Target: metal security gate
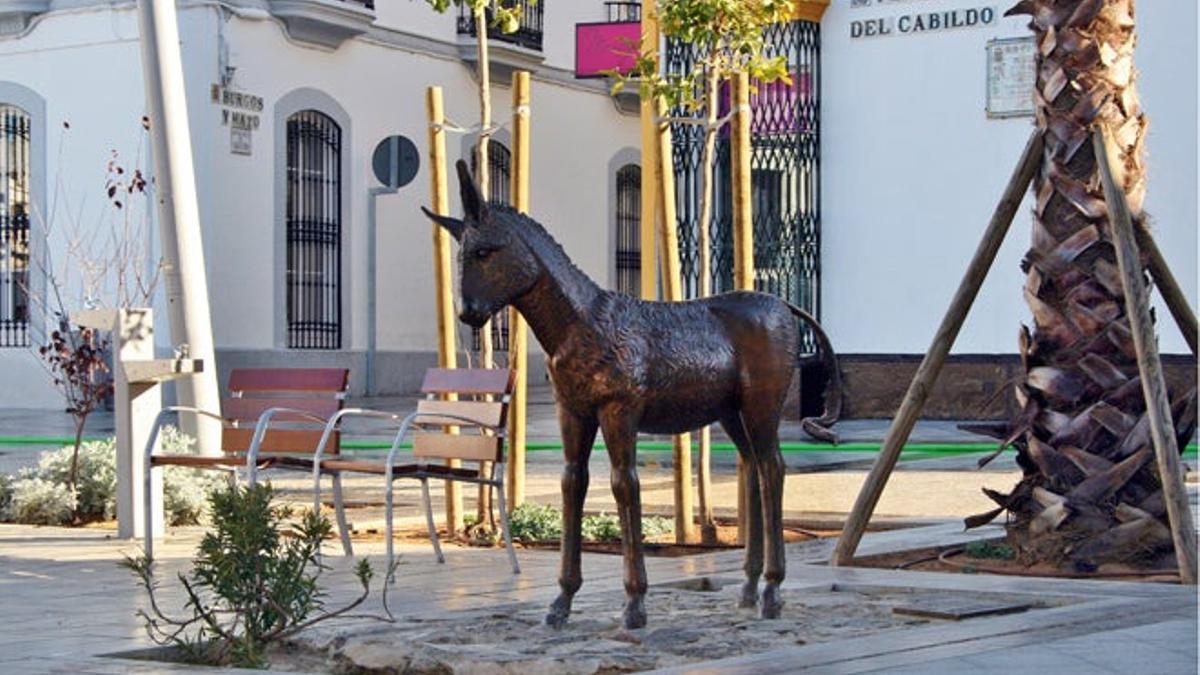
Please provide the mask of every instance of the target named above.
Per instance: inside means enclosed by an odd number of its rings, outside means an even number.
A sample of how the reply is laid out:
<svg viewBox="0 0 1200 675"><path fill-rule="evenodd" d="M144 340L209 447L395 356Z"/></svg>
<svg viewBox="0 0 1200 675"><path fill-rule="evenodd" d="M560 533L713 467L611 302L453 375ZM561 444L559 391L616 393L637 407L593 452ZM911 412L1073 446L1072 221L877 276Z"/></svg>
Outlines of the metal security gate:
<svg viewBox="0 0 1200 675"><path fill-rule="evenodd" d="M802 20L771 26L766 33L767 56L786 56L792 83L759 84L751 96L752 118L752 190L754 241L755 288L784 298L820 317L820 230L819 79L820 25ZM703 131L698 125L674 124L672 129L681 269L686 297L695 297L698 287L698 229ZM715 186L713 220L710 233L712 284L715 293L733 288L732 252L732 202L728 126L718 136L714 170ZM689 46L668 41L664 58L669 73L689 70L695 56ZM817 349L809 328L804 327L801 350L808 355ZM729 110L728 84L721 87L721 115Z"/></svg>
<svg viewBox="0 0 1200 675"><path fill-rule="evenodd" d="M629 164L620 168L616 175L616 203L615 290L631 297L640 297L641 271L640 235L641 171L637 164Z"/></svg>
<svg viewBox="0 0 1200 675"><path fill-rule="evenodd" d="M511 206L511 153L508 148L492 139L488 145L489 185L489 204L502 206ZM509 336L509 312L505 310L493 316L490 323L492 334L493 348L495 352L507 352ZM472 350L477 352L481 349L479 329L472 329ZM470 164L473 174L477 172L478 161L476 153L472 151Z"/></svg>
<svg viewBox="0 0 1200 675"><path fill-rule="evenodd" d="M315 110L305 110L292 115L287 122L287 170L286 261L287 331L288 347L307 349L339 349L341 345L341 227L342 221L341 184L341 129L331 118Z"/></svg>
<svg viewBox="0 0 1200 675"><path fill-rule="evenodd" d="M29 306L28 299L30 214L30 116L15 106L0 105L0 347L29 347Z"/></svg>

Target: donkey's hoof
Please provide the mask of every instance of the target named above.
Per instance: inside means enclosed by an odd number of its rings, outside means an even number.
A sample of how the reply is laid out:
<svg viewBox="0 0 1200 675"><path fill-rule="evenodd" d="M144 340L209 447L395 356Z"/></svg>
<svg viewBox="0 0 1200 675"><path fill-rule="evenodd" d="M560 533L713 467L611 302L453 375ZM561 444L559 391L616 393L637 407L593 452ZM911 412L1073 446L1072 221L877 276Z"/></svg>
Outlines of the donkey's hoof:
<svg viewBox="0 0 1200 675"><path fill-rule="evenodd" d="M641 628L645 626L647 622L647 618L644 606L644 601L640 598L629 600L623 612L623 623L625 629L630 630Z"/></svg>
<svg viewBox="0 0 1200 675"><path fill-rule="evenodd" d="M784 603L780 596L778 586L769 583L764 590L762 598L761 611L760 615L762 619L779 619Z"/></svg>
<svg viewBox="0 0 1200 675"><path fill-rule="evenodd" d="M549 627L558 629L566 625L570 612L571 599L566 599L560 595L551 605L548 613L545 618L545 624Z"/></svg>
<svg viewBox="0 0 1200 675"><path fill-rule="evenodd" d="M755 608L758 604L758 586L757 582L746 582L742 587L742 589L738 604L738 608L746 609Z"/></svg>

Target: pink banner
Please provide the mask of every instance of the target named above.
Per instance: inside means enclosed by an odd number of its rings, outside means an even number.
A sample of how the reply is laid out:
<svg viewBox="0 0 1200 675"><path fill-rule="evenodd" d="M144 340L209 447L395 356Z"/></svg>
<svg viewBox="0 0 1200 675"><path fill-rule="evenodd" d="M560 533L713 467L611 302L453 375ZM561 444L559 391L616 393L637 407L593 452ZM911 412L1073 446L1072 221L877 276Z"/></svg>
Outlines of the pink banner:
<svg viewBox="0 0 1200 675"><path fill-rule="evenodd" d="M576 25L576 37L575 74L577 78L603 77L605 71L616 71L626 75L635 66L640 40L640 22L621 22L619 23L589 23Z"/></svg>

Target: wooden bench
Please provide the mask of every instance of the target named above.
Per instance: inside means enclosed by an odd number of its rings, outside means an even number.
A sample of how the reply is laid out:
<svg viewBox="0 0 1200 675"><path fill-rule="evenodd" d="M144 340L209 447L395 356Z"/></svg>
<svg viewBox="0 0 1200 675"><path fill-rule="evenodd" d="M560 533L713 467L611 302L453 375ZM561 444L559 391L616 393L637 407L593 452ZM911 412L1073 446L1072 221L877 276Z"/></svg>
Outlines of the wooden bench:
<svg viewBox="0 0 1200 675"><path fill-rule="evenodd" d="M429 534L438 562L445 562L437 534L428 484L430 478L487 485L495 490L505 543L514 575L520 571L513 547L504 494L504 447L508 409L515 379L513 371L505 369L430 369L425 374L421 390L425 397L410 415L362 409L343 409L332 416L326 427L326 437L332 437L345 417L362 416L385 419L398 424L398 430L385 460L324 458L325 440L318 447L314 469L314 505L320 505L320 474L325 473L337 476L344 472L365 473L383 476L385 481L387 567L389 575L393 567L393 484L396 479L414 479L420 481ZM413 462L398 462L399 450L411 430ZM450 467L445 461L455 459L479 463L474 467Z"/></svg>
<svg viewBox="0 0 1200 675"><path fill-rule="evenodd" d="M349 370L334 368L244 368L232 370L228 384L231 397L222 399L220 414L187 406L165 406L156 419L144 453L145 550L147 557L152 557L151 471L156 467L180 466L229 472L233 477L239 467L246 467L250 485L255 484L258 469L271 468L311 471L315 464L314 453L323 440L326 454L336 456L340 450L340 433L325 436L326 423L343 408L349 381ZM170 455L154 452L160 428L172 415L186 414L218 420L222 423L221 454L216 456ZM345 516L340 477L334 475L334 497L338 522L344 531ZM343 545L348 551L349 538L343 537Z"/></svg>

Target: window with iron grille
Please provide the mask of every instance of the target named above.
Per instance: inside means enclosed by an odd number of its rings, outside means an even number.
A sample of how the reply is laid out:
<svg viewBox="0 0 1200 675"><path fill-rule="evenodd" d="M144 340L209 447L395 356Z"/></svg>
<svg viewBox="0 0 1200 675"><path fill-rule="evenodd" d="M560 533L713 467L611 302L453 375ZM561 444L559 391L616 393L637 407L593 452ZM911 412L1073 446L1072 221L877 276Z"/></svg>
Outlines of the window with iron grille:
<svg viewBox="0 0 1200 675"><path fill-rule="evenodd" d="M341 129L329 116L315 110L304 110L291 115L287 121L287 146L286 279L287 343L289 348L312 349L339 349L341 345L341 228L342 220Z"/></svg>
<svg viewBox="0 0 1200 675"><path fill-rule="evenodd" d="M618 169L616 176L616 205L615 290L632 297L640 297L641 267L640 237L641 175L640 167L635 164L628 164Z"/></svg>
<svg viewBox="0 0 1200 675"><path fill-rule="evenodd" d="M488 145L489 194L487 199L491 205L511 206L510 192L511 176L511 151L501 143L491 139ZM509 314L507 309L493 316L490 323L492 333L493 349L497 352L508 352ZM472 329L472 350L477 352L481 349L479 329ZM478 163L477 155L473 148L470 162L472 173L477 173Z"/></svg>
<svg viewBox="0 0 1200 675"><path fill-rule="evenodd" d="M31 123L29 114L18 107L0 104L0 347L29 347L29 303L28 299L30 212L30 155Z"/></svg>

